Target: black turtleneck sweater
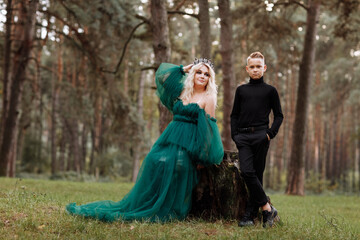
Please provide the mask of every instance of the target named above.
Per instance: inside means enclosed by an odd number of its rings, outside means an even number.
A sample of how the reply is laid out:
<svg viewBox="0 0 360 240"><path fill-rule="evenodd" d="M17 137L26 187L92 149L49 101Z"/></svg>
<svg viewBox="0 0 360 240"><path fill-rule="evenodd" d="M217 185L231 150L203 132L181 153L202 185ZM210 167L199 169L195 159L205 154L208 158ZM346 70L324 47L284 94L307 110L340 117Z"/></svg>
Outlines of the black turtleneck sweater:
<svg viewBox="0 0 360 240"><path fill-rule="evenodd" d="M283 120L283 116L278 93L275 87L264 83L263 77L259 79L250 79L249 83L239 86L236 91L235 96L232 113L231 114L231 136L234 137L238 132L238 128L254 127L266 125L269 125L269 115L272 109L274 116L274 120L271 127L267 131L270 138L274 138L278 132Z"/></svg>

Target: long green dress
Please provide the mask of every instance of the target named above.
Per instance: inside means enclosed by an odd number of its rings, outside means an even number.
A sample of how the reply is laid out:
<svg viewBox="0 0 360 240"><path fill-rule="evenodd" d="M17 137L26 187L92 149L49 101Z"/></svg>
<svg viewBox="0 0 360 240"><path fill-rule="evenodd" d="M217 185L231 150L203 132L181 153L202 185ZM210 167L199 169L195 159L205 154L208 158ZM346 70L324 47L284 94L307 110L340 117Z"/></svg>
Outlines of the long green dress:
<svg viewBox="0 0 360 240"><path fill-rule="evenodd" d="M191 207L191 201L192 191L197 182L196 164L208 165L221 163L223 156L223 148L215 118L210 117L196 102L186 105L178 98L183 89L183 83L186 77L182 67L167 63L162 63L156 73L157 93L161 101L174 115L172 121L158 139L144 160L139 172L135 185L125 197L119 202L109 201L99 201L78 206L74 203L67 205L66 210L71 214L94 218L106 221L125 220L141 220L155 222L163 222L175 219L181 220L186 217Z"/></svg>

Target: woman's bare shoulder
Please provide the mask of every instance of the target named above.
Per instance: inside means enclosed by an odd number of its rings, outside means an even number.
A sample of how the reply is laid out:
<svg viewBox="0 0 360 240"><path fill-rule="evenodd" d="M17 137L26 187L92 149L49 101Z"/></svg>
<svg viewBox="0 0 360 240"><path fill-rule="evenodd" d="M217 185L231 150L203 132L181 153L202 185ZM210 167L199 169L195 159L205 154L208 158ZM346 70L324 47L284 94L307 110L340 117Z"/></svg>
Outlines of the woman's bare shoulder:
<svg viewBox="0 0 360 240"><path fill-rule="evenodd" d="M210 95L206 95L205 97L205 101L207 104L214 105L215 107L216 103L216 96Z"/></svg>
<svg viewBox="0 0 360 240"><path fill-rule="evenodd" d="M205 101L205 112L211 116L211 117L215 117L216 100L216 97L215 96L207 95L206 96L204 103Z"/></svg>

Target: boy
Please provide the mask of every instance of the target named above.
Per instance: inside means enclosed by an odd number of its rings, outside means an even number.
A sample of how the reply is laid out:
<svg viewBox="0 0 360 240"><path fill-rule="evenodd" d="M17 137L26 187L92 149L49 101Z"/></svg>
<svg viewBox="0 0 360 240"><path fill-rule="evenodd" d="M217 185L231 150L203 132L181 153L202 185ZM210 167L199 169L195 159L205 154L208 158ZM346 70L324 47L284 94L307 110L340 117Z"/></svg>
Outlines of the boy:
<svg viewBox="0 0 360 240"><path fill-rule="evenodd" d="M239 86L236 91L231 118L231 136L238 149L241 174L246 184L249 194L249 199L245 210L245 214L239 222L240 227L254 225L254 219L257 215L260 206L262 209L263 227L273 226L274 219L277 215L277 210L271 206L263 189L263 174L265 167L266 156L269 147L270 139L275 137L283 120L283 116L278 93L275 87L265 83L263 79L263 75L267 68L264 57L260 52L253 52L247 59L247 63L246 70L250 77L250 81L246 84ZM269 126L269 114L272 109L275 118L270 129Z"/></svg>

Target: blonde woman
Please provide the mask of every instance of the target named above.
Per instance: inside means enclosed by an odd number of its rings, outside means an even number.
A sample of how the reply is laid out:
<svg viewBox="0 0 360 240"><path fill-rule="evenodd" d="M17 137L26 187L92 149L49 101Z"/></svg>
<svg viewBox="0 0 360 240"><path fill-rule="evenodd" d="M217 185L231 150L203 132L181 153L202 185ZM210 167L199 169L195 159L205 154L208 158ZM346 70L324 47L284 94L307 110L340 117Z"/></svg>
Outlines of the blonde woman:
<svg viewBox="0 0 360 240"><path fill-rule="evenodd" d="M105 221L123 220L127 221L136 220L156 222L164 222L174 220L181 220L186 218L191 206L193 188L197 183L197 167L221 163L223 156L223 148L215 117L215 111L217 99L217 89L213 64L208 60L202 58L185 67L166 63L162 63L156 73L157 93L161 101L173 114L173 119L154 145L144 160L138 175L136 183L130 192L120 202L108 201L101 201L78 206L74 203L67 205L67 211L72 214L95 218Z"/></svg>

